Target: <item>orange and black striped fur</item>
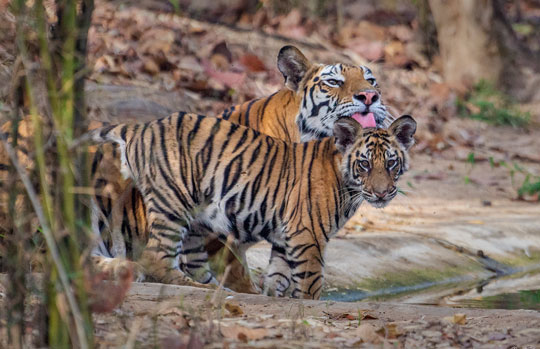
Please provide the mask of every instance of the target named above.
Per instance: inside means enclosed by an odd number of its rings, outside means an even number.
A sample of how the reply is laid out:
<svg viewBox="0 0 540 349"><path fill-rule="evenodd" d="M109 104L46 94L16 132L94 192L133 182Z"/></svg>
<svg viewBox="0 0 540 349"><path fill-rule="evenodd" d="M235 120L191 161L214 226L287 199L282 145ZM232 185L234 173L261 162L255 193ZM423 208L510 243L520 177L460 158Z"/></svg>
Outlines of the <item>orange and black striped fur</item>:
<svg viewBox="0 0 540 349"><path fill-rule="evenodd" d="M180 269L180 260L193 249L198 252L203 250L205 238L213 234L232 235L240 244L248 244L265 239L283 251L289 268L279 284L272 285L277 295L290 291L293 297L318 299L322 288L324 260L324 251L328 241L355 212L364 199L376 207L383 207L397 195L396 180L408 168L407 151L413 143L416 122L409 116L404 116L393 122L389 129L362 129L359 123L348 117L339 118L333 125L333 137L302 143L290 143L264 135L252 129L220 119L176 112L169 117L143 124L109 126L91 132L88 137L95 142L113 142L119 145L123 174L132 178L144 201L150 238L142 253L141 264L149 276L161 282L182 284L189 281ZM204 260L197 266L212 279ZM199 271L186 270L192 276Z"/></svg>
<svg viewBox="0 0 540 349"><path fill-rule="evenodd" d="M343 64L325 65L310 62L299 50L291 46L284 46L278 56L278 67L284 76L287 87L268 97L247 102L239 106L231 107L218 117L255 129L260 132L285 141L298 142L324 138L332 135L334 122L340 117L359 113L363 114L372 113L378 126L382 127L390 124L391 118L387 117L386 108L381 101L377 83L369 68ZM114 158L113 150L108 146L104 152L98 152L93 165L96 194L94 213L95 231L102 235L96 253L96 262L103 264L102 268L114 267L116 259L101 257L126 257L135 259L147 240L146 220L144 203L137 189L133 187L130 180L121 180L119 173L119 163ZM231 255L229 262L236 265L231 270L231 276L226 284L229 288L244 292L250 289L249 277L244 277L243 263L243 251L236 251L236 255L241 257L239 262ZM272 254L272 261L268 278L272 278L274 274L278 276L286 266L282 253L276 250ZM208 242L206 250L218 250L221 245L216 239ZM375 93L379 98L368 101L363 97L364 93Z"/></svg>

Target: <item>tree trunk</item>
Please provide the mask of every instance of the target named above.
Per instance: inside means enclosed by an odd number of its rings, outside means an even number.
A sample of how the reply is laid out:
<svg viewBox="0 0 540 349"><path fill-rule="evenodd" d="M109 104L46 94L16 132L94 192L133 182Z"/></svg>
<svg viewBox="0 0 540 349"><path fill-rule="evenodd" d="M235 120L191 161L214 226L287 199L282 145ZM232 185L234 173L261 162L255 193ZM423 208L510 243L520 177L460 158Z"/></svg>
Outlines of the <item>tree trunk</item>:
<svg viewBox="0 0 540 349"><path fill-rule="evenodd" d="M439 0L429 0L430 5L436 26L445 80L449 85L459 89L468 88L473 84L483 79L491 82L521 101L540 99L539 89L540 81L538 57L520 43L504 15L501 3L497 0L455 0L451 1Z"/></svg>

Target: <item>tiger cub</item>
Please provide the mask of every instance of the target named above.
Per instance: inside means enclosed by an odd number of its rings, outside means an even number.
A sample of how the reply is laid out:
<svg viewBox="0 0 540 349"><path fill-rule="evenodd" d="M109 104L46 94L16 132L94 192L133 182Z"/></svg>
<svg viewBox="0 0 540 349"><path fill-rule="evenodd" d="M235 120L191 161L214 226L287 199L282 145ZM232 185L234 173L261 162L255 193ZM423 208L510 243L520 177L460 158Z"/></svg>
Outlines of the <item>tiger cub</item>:
<svg viewBox="0 0 540 349"><path fill-rule="evenodd" d="M396 179L408 168L407 150L412 146L417 123L409 116L403 116L392 123L388 130L368 128L364 130L358 122L346 117L336 120L333 129L334 137L303 143L288 143L262 134L249 128L220 119L176 112L169 117L143 124L110 126L93 131L87 137L97 143L114 142L120 146L123 174L133 179L144 200L150 236L140 261L147 275L160 282L181 284L192 283L179 268L178 255L182 259L185 252L184 243L203 251L204 238L213 233L230 234L241 243L266 240L285 252L289 267L288 274L284 276L292 287L291 297L318 299L322 289L324 258L324 251L327 243L356 211L364 199L375 207L383 207L397 195ZM278 295L285 290L275 289Z"/></svg>

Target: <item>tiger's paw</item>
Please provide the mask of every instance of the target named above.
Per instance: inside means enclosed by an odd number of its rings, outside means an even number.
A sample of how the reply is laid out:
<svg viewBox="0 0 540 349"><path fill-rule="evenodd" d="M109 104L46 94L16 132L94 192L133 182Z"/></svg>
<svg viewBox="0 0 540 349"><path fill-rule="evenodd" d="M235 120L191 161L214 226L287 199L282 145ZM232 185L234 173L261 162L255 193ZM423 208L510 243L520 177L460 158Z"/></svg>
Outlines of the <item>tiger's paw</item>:
<svg viewBox="0 0 540 349"><path fill-rule="evenodd" d="M224 283L225 287L236 292L242 293L255 294L261 294L263 289L254 283L249 273L247 273L242 265L234 264L230 263L231 267L229 274Z"/></svg>
<svg viewBox="0 0 540 349"><path fill-rule="evenodd" d="M92 260L98 272L103 273L106 279L117 280L123 280L130 276L134 282L142 282L145 278L144 268L139 264L135 262L120 258L111 258L99 256L93 256Z"/></svg>
<svg viewBox="0 0 540 349"><path fill-rule="evenodd" d="M285 297L287 292L291 285L291 282L288 277L281 273L276 272L268 275L264 278L263 294L268 296Z"/></svg>
<svg viewBox="0 0 540 349"><path fill-rule="evenodd" d="M157 280L159 282L183 286L189 286L207 289L217 289L218 285L214 283L207 284L196 281L193 280L181 271L177 269L170 270Z"/></svg>

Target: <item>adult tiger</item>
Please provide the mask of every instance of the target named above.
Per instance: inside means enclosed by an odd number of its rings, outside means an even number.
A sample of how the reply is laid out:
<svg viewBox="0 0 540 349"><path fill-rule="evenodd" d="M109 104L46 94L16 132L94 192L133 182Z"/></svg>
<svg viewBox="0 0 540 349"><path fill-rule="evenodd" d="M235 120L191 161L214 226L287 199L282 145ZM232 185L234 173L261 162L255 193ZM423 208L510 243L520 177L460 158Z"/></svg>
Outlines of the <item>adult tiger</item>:
<svg viewBox="0 0 540 349"><path fill-rule="evenodd" d="M302 143L289 143L260 133L249 128L220 119L185 113L175 113L168 117L142 124L110 126L92 131L87 137L95 142L113 142L119 145L123 173L133 179L144 200L150 237L139 261L147 274L158 281L177 284L194 283L179 270L179 257L185 259L185 242L198 251L204 249L204 239L216 233L230 235L241 244L248 244L265 239L284 252L287 268L283 276L291 287L291 297L319 299L322 288L324 253L327 243L356 211L364 199L377 208L386 206L397 194L396 182L402 173L408 169L407 152L414 142L416 123L410 116L402 116L391 124L388 130L372 128L365 129L356 121L348 117L339 118L334 124L333 137ZM197 265L206 274L205 278L212 278L203 255L198 255L201 259ZM280 295L287 290L275 283L272 288ZM191 271L188 265L189 275L196 275L199 270Z"/></svg>
<svg viewBox="0 0 540 349"><path fill-rule="evenodd" d="M268 135L290 142L302 142L331 136L335 121L341 116L352 117L366 127L377 126L388 126L390 122L380 96L376 80L369 68L343 64L328 65L312 63L296 47L286 46L280 50L277 62L278 68L285 78L286 87L266 98L258 99L230 108L222 113L220 117L229 121L247 126ZM134 258L140 245L147 240L146 220L143 201L136 188L131 188L129 181L121 181L118 166L114 167L115 161L109 159L114 152L110 149L105 153L107 161L97 157L93 167L97 193L106 194L96 196L96 230L102 232L103 240L96 254L107 257L124 256ZM249 278L243 276L243 250L237 252L241 258L230 258L229 262L234 264L232 270L233 276L226 285L231 289L248 291L250 287ZM270 271L267 277L267 283L273 283L272 278L278 278L281 271L286 267L282 251L273 249ZM198 251L191 249L192 254L200 253L204 255L208 250L214 255L222 245L214 240L208 243L205 250ZM116 269L116 259L97 258L103 268Z"/></svg>

